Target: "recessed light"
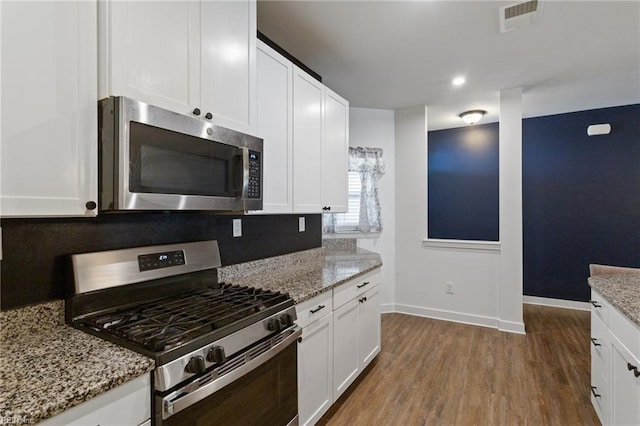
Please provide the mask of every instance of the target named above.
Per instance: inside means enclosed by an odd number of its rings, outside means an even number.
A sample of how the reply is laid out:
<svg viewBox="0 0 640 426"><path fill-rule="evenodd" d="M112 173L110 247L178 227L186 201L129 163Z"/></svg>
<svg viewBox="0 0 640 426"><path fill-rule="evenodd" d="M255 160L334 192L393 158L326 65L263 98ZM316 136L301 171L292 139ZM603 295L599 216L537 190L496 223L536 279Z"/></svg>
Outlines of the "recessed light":
<svg viewBox="0 0 640 426"><path fill-rule="evenodd" d="M459 86L463 85L466 81L466 79L462 76L458 76L452 80L452 84L455 86Z"/></svg>

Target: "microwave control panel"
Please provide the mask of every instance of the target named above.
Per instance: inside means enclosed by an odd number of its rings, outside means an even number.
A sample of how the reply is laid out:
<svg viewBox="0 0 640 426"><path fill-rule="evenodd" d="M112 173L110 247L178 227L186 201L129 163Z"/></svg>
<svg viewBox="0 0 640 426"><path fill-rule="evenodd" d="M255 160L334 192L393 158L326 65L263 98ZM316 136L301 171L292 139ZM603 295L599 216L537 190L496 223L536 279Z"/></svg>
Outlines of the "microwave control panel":
<svg viewBox="0 0 640 426"><path fill-rule="evenodd" d="M248 198L253 198L257 199L261 198L261 184L260 180L261 176L261 164L260 153L255 151L249 150L249 171L248 194Z"/></svg>

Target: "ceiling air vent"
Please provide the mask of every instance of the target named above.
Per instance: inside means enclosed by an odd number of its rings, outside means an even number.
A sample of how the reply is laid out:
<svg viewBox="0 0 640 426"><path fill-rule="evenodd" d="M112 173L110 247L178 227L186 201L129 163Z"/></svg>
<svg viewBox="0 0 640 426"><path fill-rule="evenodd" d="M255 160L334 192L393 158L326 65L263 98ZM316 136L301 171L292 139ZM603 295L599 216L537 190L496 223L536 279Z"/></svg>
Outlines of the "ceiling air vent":
<svg viewBox="0 0 640 426"><path fill-rule="evenodd" d="M514 29L525 27L533 24L539 21L542 13L542 1L536 0L527 1L521 2L508 6L501 7L499 11L500 31L502 33L510 31Z"/></svg>

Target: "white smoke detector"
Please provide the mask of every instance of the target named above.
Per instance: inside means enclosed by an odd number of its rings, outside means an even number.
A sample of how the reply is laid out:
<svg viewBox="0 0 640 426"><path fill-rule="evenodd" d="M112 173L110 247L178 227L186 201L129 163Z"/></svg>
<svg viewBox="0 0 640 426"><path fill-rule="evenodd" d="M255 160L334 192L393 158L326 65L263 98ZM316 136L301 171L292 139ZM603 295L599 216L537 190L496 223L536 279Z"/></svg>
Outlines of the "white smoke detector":
<svg viewBox="0 0 640 426"><path fill-rule="evenodd" d="M542 6L543 2L540 0L531 0L529 1L522 1L508 6L500 7L499 12L500 32L503 33L516 29L526 27L536 23L540 21L542 13Z"/></svg>

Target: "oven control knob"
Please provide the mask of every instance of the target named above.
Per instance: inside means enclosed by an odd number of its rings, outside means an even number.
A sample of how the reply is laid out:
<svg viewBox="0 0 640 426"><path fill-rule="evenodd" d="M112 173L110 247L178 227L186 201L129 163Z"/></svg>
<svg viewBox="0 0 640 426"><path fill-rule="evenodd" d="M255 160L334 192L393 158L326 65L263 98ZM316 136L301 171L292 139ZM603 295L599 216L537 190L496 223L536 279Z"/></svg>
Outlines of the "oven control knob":
<svg viewBox="0 0 640 426"><path fill-rule="evenodd" d="M291 314L287 313L281 316L281 321L284 326L287 327L291 326L293 323L293 318Z"/></svg>
<svg viewBox="0 0 640 426"><path fill-rule="evenodd" d="M280 317L276 317L269 319L267 326L268 330L271 331L279 331L283 328L282 325L283 325Z"/></svg>
<svg viewBox="0 0 640 426"><path fill-rule="evenodd" d="M223 363L226 359L224 348L225 347L219 346L213 346L208 350L207 357L207 361L214 363Z"/></svg>
<svg viewBox="0 0 640 426"><path fill-rule="evenodd" d="M185 372L198 374L204 372L206 368L205 359L201 356L195 356L190 359L187 364L185 368Z"/></svg>

